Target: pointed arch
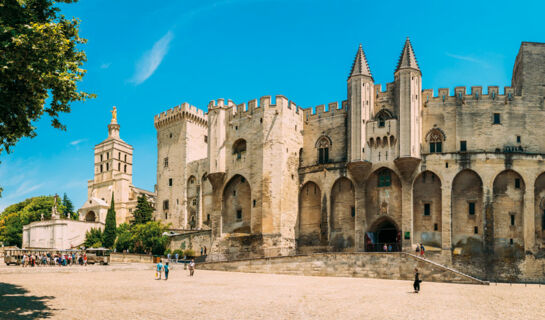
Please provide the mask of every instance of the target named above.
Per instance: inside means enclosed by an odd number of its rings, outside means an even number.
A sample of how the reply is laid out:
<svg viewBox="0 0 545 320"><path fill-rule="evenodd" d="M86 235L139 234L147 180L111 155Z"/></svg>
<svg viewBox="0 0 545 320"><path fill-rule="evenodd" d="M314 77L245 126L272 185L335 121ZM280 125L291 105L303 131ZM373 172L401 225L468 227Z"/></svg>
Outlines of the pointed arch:
<svg viewBox="0 0 545 320"><path fill-rule="evenodd" d="M413 216L414 240L425 245L437 247L441 248L442 212L442 195L441 182L439 178L434 172L428 170L420 173L413 182Z"/></svg>
<svg viewBox="0 0 545 320"><path fill-rule="evenodd" d="M470 169L464 169L459 172L453 180L452 185L451 199L452 233L452 243L454 247L461 248L464 254L471 253L481 253L483 248L483 214L484 210L483 201L483 183L481 178L478 173Z"/></svg>
<svg viewBox="0 0 545 320"><path fill-rule="evenodd" d="M222 215L222 233L251 233L251 219L252 215L251 208L251 187L247 180L241 175L237 174L232 177L225 186L223 192Z"/></svg>
<svg viewBox="0 0 545 320"><path fill-rule="evenodd" d="M495 252L501 255L503 250L507 249L516 248L523 250L524 243L523 222L525 183L521 175L512 169L501 171L495 178L493 184L493 198L492 209L494 244Z"/></svg>
<svg viewBox="0 0 545 320"><path fill-rule="evenodd" d="M544 244L545 242L545 172L542 172L536 179L534 186L535 212L535 223L536 245L539 245L539 243Z"/></svg>
<svg viewBox="0 0 545 320"><path fill-rule="evenodd" d="M339 177L332 187L330 196L331 202L331 216L330 220L331 230L331 244L336 250L340 250L346 248L354 246L355 228L355 192L354 185L351 180L345 177Z"/></svg>
<svg viewBox="0 0 545 320"><path fill-rule="evenodd" d="M298 229L298 245L300 246L319 245L321 240L321 218L322 214L321 195L321 189L317 184L309 180L308 182L304 184L299 193L299 200Z"/></svg>

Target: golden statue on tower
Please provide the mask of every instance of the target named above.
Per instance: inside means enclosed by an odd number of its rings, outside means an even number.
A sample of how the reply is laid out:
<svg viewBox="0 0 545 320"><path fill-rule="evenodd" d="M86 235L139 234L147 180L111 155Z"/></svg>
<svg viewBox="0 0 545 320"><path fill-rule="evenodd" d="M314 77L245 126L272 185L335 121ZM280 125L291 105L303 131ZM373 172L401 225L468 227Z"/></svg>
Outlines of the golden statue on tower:
<svg viewBox="0 0 545 320"><path fill-rule="evenodd" d="M117 111L116 106L113 106L113 108L111 112L112 114L112 118L113 120L117 120Z"/></svg>

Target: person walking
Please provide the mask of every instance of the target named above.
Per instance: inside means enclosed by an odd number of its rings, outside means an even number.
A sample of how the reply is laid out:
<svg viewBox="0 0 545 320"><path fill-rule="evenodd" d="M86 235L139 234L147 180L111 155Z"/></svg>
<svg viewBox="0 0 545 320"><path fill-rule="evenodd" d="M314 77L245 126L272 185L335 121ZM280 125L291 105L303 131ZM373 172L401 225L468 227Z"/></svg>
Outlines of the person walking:
<svg viewBox="0 0 545 320"><path fill-rule="evenodd" d="M86 253L84 253L83 258L84 267L85 266L87 266L87 261L88 259Z"/></svg>
<svg viewBox="0 0 545 320"><path fill-rule="evenodd" d="M414 291L415 293L419 293L420 289L420 283L423 281L419 279L419 273L417 268L415 268L415 279L413 285Z"/></svg>
<svg viewBox="0 0 545 320"><path fill-rule="evenodd" d="M171 261L171 255L169 252L167 255L167 261Z"/></svg>
<svg viewBox="0 0 545 320"><path fill-rule="evenodd" d="M176 259L175 263L178 263L179 255L179 254L177 251L175 254L175 259Z"/></svg>
<svg viewBox="0 0 545 320"><path fill-rule="evenodd" d="M157 262L156 271L156 280L161 280L162 271L163 267L163 263L162 265L161 260L159 260L158 264Z"/></svg>
<svg viewBox="0 0 545 320"><path fill-rule="evenodd" d="M194 259L193 258L189 264L190 276L193 276L194 275L195 265Z"/></svg>
<svg viewBox="0 0 545 320"><path fill-rule="evenodd" d="M204 251L203 247L201 247L200 250L200 255L202 256Z"/></svg>
<svg viewBox="0 0 545 320"><path fill-rule="evenodd" d="M204 255L207 255L207 248L208 247L204 246Z"/></svg>
<svg viewBox="0 0 545 320"><path fill-rule="evenodd" d="M421 257L423 257L425 252L425 249L423 244L421 242L420 247L420 253Z"/></svg>
<svg viewBox="0 0 545 320"><path fill-rule="evenodd" d="M166 262L166 263L163 268L164 270L165 280L168 280L169 268L169 262Z"/></svg>

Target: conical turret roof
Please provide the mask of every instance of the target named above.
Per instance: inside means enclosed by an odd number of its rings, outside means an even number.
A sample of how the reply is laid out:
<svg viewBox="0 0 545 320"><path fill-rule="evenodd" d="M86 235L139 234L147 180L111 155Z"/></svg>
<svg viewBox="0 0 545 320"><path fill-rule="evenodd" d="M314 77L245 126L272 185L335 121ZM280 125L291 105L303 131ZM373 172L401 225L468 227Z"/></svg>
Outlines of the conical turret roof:
<svg viewBox="0 0 545 320"><path fill-rule="evenodd" d="M407 68L411 68L420 71L414 52L412 45L408 37L407 37L396 68L395 72L399 71L401 69Z"/></svg>
<svg viewBox="0 0 545 320"><path fill-rule="evenodd" d="M353 76L360 75L362 75L367 76L372 78L372 76L366 57L361 44L360 44L355 58L352 66L351 71L349 78Z"/></svg>

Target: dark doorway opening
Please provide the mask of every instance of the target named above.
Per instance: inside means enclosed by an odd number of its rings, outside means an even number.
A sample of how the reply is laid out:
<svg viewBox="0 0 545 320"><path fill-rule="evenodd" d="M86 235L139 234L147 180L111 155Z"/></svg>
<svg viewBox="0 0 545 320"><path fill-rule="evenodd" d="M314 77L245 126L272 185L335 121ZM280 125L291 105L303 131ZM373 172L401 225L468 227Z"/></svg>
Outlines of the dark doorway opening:
<svg viewBox="0 0 545 320"><path fill-rule="evenodd" d="M400 240L401 242L401 233L393 221L392 222L389 218L385 218L380 220L375 223L373 228L365 234L366 251L373 252L396 252L401 251Z"/></svg>

